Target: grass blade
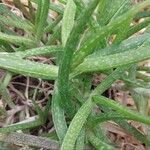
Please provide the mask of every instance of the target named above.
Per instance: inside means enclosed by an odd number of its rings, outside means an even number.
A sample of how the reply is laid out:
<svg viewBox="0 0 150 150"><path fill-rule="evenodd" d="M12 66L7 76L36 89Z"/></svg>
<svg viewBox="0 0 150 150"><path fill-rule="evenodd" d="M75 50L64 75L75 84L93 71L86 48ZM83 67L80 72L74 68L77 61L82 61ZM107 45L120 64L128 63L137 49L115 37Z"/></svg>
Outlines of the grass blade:
<svg viewBox="0 0 150 150"><path fill-rule="evenodd" d="M88 38L84 44L80 49L79 51L75 52L73 62L72 68L74 68L80 64L82 61L83 63L84 58L94 52L95 50L98 46L99 41L103 39L109 35L113 34L117 34L123 31L121 30L124 29L124 25L128 22L128 24L130 20L131 22L131 18L133 18L137 12L138 12L144 8L149 6L150 4L150 3L148 0L135 6L130 10L119 17L118 17L115 19L110 23L106 26L102 28L98 29L96 33L90 36L90 38ZM124 35L123 36L123 38L125 38ZM118 36L122 36L123 35L120 35Z"/></svg>
<svg viewBox="0 0 150 150"><path fill-rule="evenodd" d="M54 22L50 23L45 29L44 32L49 32L54 30L54 29L57 25L62 19L62 15L59 15ZM50 38L51 38L51 37L50 36Z"/></svg>
<svg viewBox="0 0 150 150"><path fill-rule="evenodd" d="M103 26L107 24L115 18L119 16L123 13L127 11L131 6L131 0L116 0L112 1L106 0L105 1L101 1L100 5L99 3L98 14L98 21L101 26ZM115 6L114 4L115 2Z"/></svg>
<svg viewBox="0 0 150 150"><path fill-rule="evenodd" d="M118 45L119 44L113 44L112 46L104 48L105 49L101 49L93 53L91 56L95 56L93 55L97 56L97 55L101 56L105 56L112 55L112 54L124 52L132 49L136 49L143 45L144 45L145 42L149 39L150 35L149 33L143 33L145 34L141 35L127 39L123 41Z"/></svg>
<svg viewBox="0 0 150 150"><path fill-rule="evenodd" d="M18 123L14 124L4 127L0 128L0 133L7 133L19 130L23 130L33 128L41 125L45 123L41 122L42 121L38 119L36 120L31 122L25 123L24 123L16 124Z"/></svg>
<svg viewBox="0 0 150 150"><path fill-rule="evenodd" d="M113 146L109 145L108 144L103 142L97 137L92 133L94 132L88 131L87 135L88 133L88 138L91 144L98 150L115 150L115 148Z"/></svg>
<svg viewBox="0 0 150 150"><path fill-rule="evenodd" d="M61 51L62 51L63 48L62 47L54 46L45 46L43 47L42 47L30 49L23 51L16 52L12 53L8 53L8 54L22 58L25 58L33 56L46 55L53 53L55 53Z"/></svg>
<svg viewBox="0 0 150 150"><path fill-rule="evenodd" d="M76 144L76 150L84 150L85 148L85 134L86 136L85 131L86 130L82 129L78 137Z"/></svg>
<svg viewBox="0 0 150 150"><path fill-rule="evenodd" d="M0 40L3 40L9 42L13 44L20 45L24 45L30 47L34 47L36 43L34 43L36 42L32 40L24 37L21 37L12 35L8 35L1 32L0 33Z"/></svg>
<svg viewBox="0 0 150 150"><path fill-rule="evenodd" d="M0 95L2 95L2 100L7 103L10 108L14 108L15 106L15 105L12 100L10 94L8 90L3 84L4 83L0 83Z"/></svg>
<svg viewBox="0 0 150 150"><path fill-rule="evenodd" d="M146 27L150 24L150 18L148 18L144 20L145 21L141 23L132 27L131 26L127 34L127 37L129 37L135 33Z"/></svg>
<svg viewBox="0 0 150 150"><path fill-rule="evenodd" d="M44 0L42 5L41 2L39 2L39 9L41 9L41 10L38 10L38 12L40 17L39 20L37 15L37 18L38 22L35 23L38 23L36 33L37 39L40 40L43 34L44 30L44 29L48 15L49 9L50 0ZM40 8L42 6L42 9Z"/></svg>
<svg viewBox="0 0 150 150"><path fill-rule="evenodd" d="M25 145L41 148L50 149L48 148L55 149L59 149L59 143L57 141L49 139L49 138L42 137L31 135L26 134L22 133L12 132L14 133L10 133L6 135L7 134L1 134L0 141L4 142L18 145L18 144L21 145ZM5 149L0 149L3 150L7 150Z"/></svg>
<svg viewBox="0 0 150 150"><path fill-rule="evenodd" d="M35 16L35 29L37 33L37 31L38 25L40 20L40 16L42 8L42 1L44 0L35 0L33 1L37 3L37 8Z"/></svg>
<svg viewBox="0 0 150 150"><path fill-rule="evenodd" d="M75 16L76 10L76 6L73 0L68 0L67 2L63 16L62 23L62 43L63 47L65 46L70 33L71 33L72 28L73 28Z"/></svg>
<svg viewBox="0 0 150 150"><path fill-rule="evenodd" d="M61 148L61 150L73 150L76 140L81 130L81 129L85 123L87 118L91 112L93 106L93 102L90 100L88 101L86 101L78 111L71 122L66 134L63 141Z"/></svg>
<svg viewBox="0 0 150 150"><path fill-rule="evenodd" d="M5 5L1 4L0 5L0 17L1 15L0 20L0 22L5 24L9 26L12 26L20 28L25 30L26 31L33 31L33 24L29 21L25 19L23 19L20 17L11 12Z"/></svg>
<svg viewBox="0 0 150 150"><path fill-rule="evenodd" d="M59 94L57 86L57 81L55 81L54 91L52 101L52 116L55 128L56 131L59 139L61 143L62 143L65 133L66 135L67 130L67 126L66 122L63 108L62 108L59 103L60 99L59 101L60 96L57 94Z"/></svg>
<svg viewBox="0 0 150 150"><path fill-rule="evenodd" d="M72 150L70 149L74 147L73 146L80 132L82 127L86 120L86 119L90 113L93 106L93 103L91 99L93 95L101 94L110 87L111 84L118 79L121 75L128 67L124 67L126 68L119 68L116 70L103 81L91 94L91 96L89 98L82 106L78 111L77 113L71 122L71 123L64 139L62 147L62 150L67 146L68 149L65 150Z"/></svg>
<svg viewBox="0 0 150 150"><path fill-rule="evenodd" d="M10 108L15 108L15 105L12 100L8 89L7 88L7 87L10 82L12 77L11 73L7 72L4 79L3 80L0 84L0 93L2 96L2 100L4 100Z"/></svg>
<svg viewBox="0 0 150 150"><path fill-rule="evenodd" d="M67 109L66 110L72 114L73 114L71 106L69 99L69 92L68 94L69 88L69 76L72 59L74 51L76 48L79 41L79 38L83 31L85 26L88 21L88 19L92 14L99 2L99 0L95 0L91 2L88 8L84 10L84 11L79 18L79 22L75 25L67 41L66 45L64 49L64 55L63 55L58 74L58 90L60 94L61 98L60 104L61 102L62 107L67 107Z"/></svg>
<svg viewBox="0 0 150 150"><path fill-rule="evenodd" d="M11 18L6 17L4 16L0 16L0 22L5 25L7 26L16 27L22 29L24 29L26 31L30 31L31 32L32 31L33 33L33 26L26 24L25 24L21 22L21 23L18 21L14 20Z"/></svg>
<svg viewBox="0 0 150 150"><path fill-rule="evenodd" d="M57 67L53 65L49 65L36 62L33 62L28 60L24 60L15 56L12 56L4 54L0 54L0 68L8 70L15 73L22 74L22 75L34 77L39 78L51 80L57 79L56 78L58 74L58 67Z"/></svg>
<svg viewBox="0 0 150 150"><path fill-rule="evenodd" d="M150 140L140 132L134 127L127 122L123 120L116 120L114 121L122 127L122 128L126 130L137 139L142 142L148 144L146 145L150 145Z"/></svg>
<svg viewBox="0 0 150 150"><path fill-rule="evenodd" d="M90 56L85 59L84 62L75 69L72 75L75 76L84 72L90 72L110 69L113 68L126 65L129 64L138 62L149 59L150 57L150 53L149 46L143 46L136 49L132 50L121 53L117 53L112 55L104 56L98 56L90 57Z"/></svg>
<svg viewBox="0 0 150 150"><path fill-rule="evenodd" d="M112 100L102 96L93 96L93 98L94 102L95 102L103 106L104 106L114 109L117 114L118 112L120 116L121 115L125 117L127 116L134 120L141 122L145 124L150 125L150 121L149 117L142 115L138 113L134 112L123 106L118 104L118 103Z"/></svg>

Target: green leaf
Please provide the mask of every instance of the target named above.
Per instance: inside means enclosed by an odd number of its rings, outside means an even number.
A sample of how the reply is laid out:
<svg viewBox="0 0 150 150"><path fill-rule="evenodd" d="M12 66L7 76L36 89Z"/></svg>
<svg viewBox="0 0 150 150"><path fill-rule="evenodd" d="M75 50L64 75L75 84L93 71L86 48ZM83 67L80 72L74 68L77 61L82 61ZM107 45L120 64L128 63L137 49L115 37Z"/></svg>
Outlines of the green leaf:
<svg viewBox="0 0 150 150"><path fill-rule="evenodd" d="M149 17L150 15L150 10L148 8L147 10L140 12L135 16L135 19L140 19L145 17Z"/></svg>
<svg viewBox="0 0 150 150"><path fill-rule="evenodd" d="M144 135L137 129L127 122L128 121L120 120L119 119L114 121L118 124L120 125L118 126L120 126L124 129L126 130L137 139L143 143L147 143L145 144L150 145L150 141L148 137Z"/></svg>
<svg viewBox="0 0 150 150"><path fill-rule="evenodd" d="M127 33L126 32L125 34L126 30L125 24L129 23L131 20L135 15L138 12L144 8L149 6L150 4L149 0L145 1L144 2L134 6L134 7L127 12L120 16L115 19L106 26L97 30L96 33L92 34L86 41L82 47L77 51L75 52L72 67L73 69L82 62L83 62L84 58L94 52L95 50L98 46L100 47L101 46L97 44L99 43L100 44L102 43L100 41L109 35L114 34L116 34L116 36L119 32L119 37L117 37L117 42L120 42L120 40L125 39Z"/></svg>
<svg viewBox="0 0 150 150"><path fill-rule="evenodd" d="M149 45L144 45L146 46L142 46L137 49L130 50L120 53L118 53L106 56L96 55L98 56L93 55L95 56L92 55L86 58L83 63L78 66L74 71L72 75L73 76L75 76L84 72L89 72L100 71L109 69L117 67L122 66L129 64L138 62L149 59L150 58L150 54Z"/></svg>
<svg viewBox="0 0 150 150"><path fill-rule="evenodd" d="M103 125L99 124L98 125L94 127L95 126L91 126L91 129L97 138L98 138L103 142L109 145L111 143L109 138L106 136L107 132L107 131ZM90 122L89 120L88 123ZM93 125L94 125L94 124L93 123Z"/></svg>
<svg viewBox="0 0 150 150"><path fill-rule="evenodd" d="M103 0L105 1L101 1L100 5L99 3L98 14L98 18L97 16L100 25L103 26L107 24L113 20L115 18L121 15L125 12L131 7L131 2L133 1L129 0L112 0L114 1L107 0Z"/></svg>
<svg viewBox="0 0 150 150"><path fill-rule="evenodd" d="M6 54L1 54L0 52L0 68L8 70L18 74L22 74L22 75L34 77L39 78L45 79L52 80L56 79L58 71L58 67L57 67L53 65L49 65L36 62L33 62L28 60L24 60L15 56L13 56Z"/></svg>
<svg viewBox="0 0 150 150"><path fill-rule="evenodd" d="M19 52L11 53L15 55L11 55L8 53L0 53L0 68L2 68L11 71L15 73L33 77L45 79L52 80L56 79L58 74L58 67L53 65L49 65L36 62L34 62L27 60L21 59L21 57L33 56L34 55L39 54L43 54L51 52L51 50L54 50L55 52L55 47L49 47L53 49L47 49L48 47L45 47L41 48L42 51L38 51L38 48L36 49L31 49L31 51L29 50L23 52ZM33 53L36 51L34 50L37 50L37 53ZM39 49L40 50L40 47ZM56 49L57 51L57 48ZM31 67L28 67L29 66Z"/></svg>
<svg viewBox="0 0 150 150"><path fill-rule="evenodd" d="M3 80L2 82L1 80L0 87L0 93L2 96L2 98L3 102L7 103L7 105L11 108L15 108L15 105L11 98L11 95L8 89L7 88L7 87L9 84L12 78L12 74L10 72L6 72L6 74ZM7 114L6 112L5 114Z"/></svg>
<svg viewBox="0 0 150 150"><path fill-rule="evenodd" d="M61 47L53 46L44 46L46 47L41 47L27 50L19 52L9 53L0 53L0 59L1 57L0 64L0 68L2 68L13 72L17 74L21 74L27 76L28 76L45 79L53 80L57 78L58 73L58 69L56 66L43 64L42 63L34 62L27 60L22 59L20 58L24 58L32 56L46 55L51 53L55 53L59 51L62 51L62 49Z"/></svg>
<svg viewBox="0 0 150 150"><path fill-rule="evenodd" d="M44 27L45 27L48 15L49 9L50 0L44 0L42 4L40 3L42 2L38 1L39 2L38 9L39 7L38 11L38 15L40 15L35 18L37 18L36 21L37 19L36 24L37 22L36 28L37 26L36 31L36 35L38 40L40 40L43 35L44 31Z"/></svg>
<svg viewBox="0 0 150 150"><path fill-rule="evenodd" d="M94 0L89 4L88 8L85 9L79 17L78 20L79 20L75 26L74 26L70 35L68 39L65 47L64 48L64 52L62 58L62 60L60 64L58 76L58 90L60 94L61 98L60 102L61 106L66 108L66 112L67 111L73 116L74 114L72 105L70 99L69 92L69 76L71 65L73 54L78 44L80 36L83 32L86 25L89 20L88 19L93 13L93 12L97 6L99 2L99 0Z"/></svg>
<svg viewBox="0 0 150 150"><path fill-rule="evenodd" d="M144 143L148 144L149 146L150 142L147 136L145 136L134 127L131 125L126 121L123 119L134 119L130 117L132 116L126 115L122 115L119 113L110 111L110 107L111 109L112 107L105 106L104 114L102 113L99 115L93 118L91 118L90 123L92 127L95 123L94 122L100 123L104 121L107 121L107 119L109 120L113 120L118 124L124 129L128 131L131 134L137 139ZM103 106L102 110L104 108Z"/></svg>
<svg viewBox="0 0 150 150"><path fill-rule="evenodd" d="M95 52L91 55L89 56L93 56L93 57L98 55L100 56L104 56L111 55L117 53L119 53L127 51L131 49L136 49L138 48L143 44L149 39L150 35L149 33L144 33L143 35L139 35L128 39L123 41L118 45L119 44L113 44L112 46L104 48L105 49L101 49Z"/></svg>
<svg viewBox="0 0 150 150"><path fill-rule="evenodd" d="M67 2L63 16L62 23L62 43L63 47L65 46L70 33L71 33L72 27L73 29L74 22L76 11L76 6L73 0L68 0Z"/></svg>
<svg viewBox="0 0 150 150"><path fill-rule="evenodd" d="M0 21L1 23L6 25L9 26L17 27L25 30L26 31L33 31L33 24L27 20L26 19L22 19L22 18L12 13L5 5L1 4L0 5Z"/></svg>
<svg viewBox="0 0 150 150"><path fill-rule="evenodd" d="M81 130L87 119L87 118L91 112L93 106L93 102L90 100L88 101L86 101L81 107L76 114L72 120L65 136L61 147L61 150L73 150L74 148L75 143Z"/></svg>
<svg viewBox="0 0 150 150"><path fill-rule="evenodd" d="M60 14L63 14L63 10L64 11L62 6L54 3L50 3L49 8L54 11L55 11ZM39 1L37 0L31 0L32 2L40 4L39 3ZM35 16L38 16L38 12L37 15ZM42 0L40 0L40 1L41 1Z"/></svg>
<svg viewBox="0 0 150 150"><path fill-rule="evenodd" d="M23 51L16 52L12 53L7 53L10 55L18 57L19 55L20 58L24 58L33 56L46 55L53 53L56 53L63 50L63 48L58 46L43 46L45 47L41 47L30 49Z"/></svg>
<svg viewBox="0 0 150 150"><path fill-rule="evenodd" d="M116 119L121 120L126 119L130 119L130 117L128 116L123 116L119 114L116 114L118 113L111 111L113 112L110 111L105 113L100 113L100 114L95 116L91 118L90 119L91 122L89 123L91 127L94 126L95 126L103 122L105 122L111 120L118 120Z"/></svg>
<svg viewBox="0 0 150 150"><path fill-rule="evenodd" d="M40 121L42 120L37 119L36 120L25 123L17 123L9 125L5 127L0 128L0 133L7 133L19 130L23 130L27 129L34 128L43 124L45 123Z"/></svg>
<svg viewBox="0 0 150 150"><path fill-rule="evenodd" d="M129 28L129 29L126 36L129 37L135 33L146 27L150 24L150 18L148 18L143 21L143 22Z"/></svg>
<svg viewBox="0 0 150 150"><path fill-rule="evenodd" d="M44 32L47 32L54 31L54 27L55 29L56 27L62 19L63 16L61 15L59 15L54 22L50 23L45 29ZM51 38L51 37L50 36L50 38Z"/></svg>
<svg viewBox="0 0 150 150"><path fill-rule="evenodd" d="M85 148L85 134L86 136L85 131L86 130L82 129L78 137L76 144L76 150L84 150Z"/></svg>
<svg viewBox="0 0 150 150"><path fill-rule="evenodd" d="M59 2L62 2L60 3L66 4L67 2L67 0L59 0Z"/></svg>
<svg viewBox="0 0 150 150"><path fill-rule="evenodd" d="M87 131L88 138L91 144L98 150L115 150L115 148L113 146L109 145L106 143L102 141L97 137L95 136L93 132L89 131L88 133Z"/></svg>
<svg viewBox="0 0 150 150"><path fill-rule="evenodd" d="M53 32L55 33L51 34L53 35L49 37L47 42L46 45L50 45L54 43L57 39L60 41L61 29L59 26L56 26L56 27Z"/></svg>
<svg viewBox="0 0 150 150"><path fill-rule="evenodd" d="M28 46L33 47L34 47L36 43L34 43L36 42L32 40L24 37L21 37L12 35L8 35L1 32L0 33L0 40L3 40L9 42L13 44L20 45L24 45L30 47Z"/></svg>
<svg viewBox="0 0 150 150"><path fill-rule="evenodd" d="M127 116L130 117L131 121L132 119L140 122L141 122L145 124L150 125L150 121L149 117L146 116L130 110L124 106L123 106L116 102L103 96L93 96L93 101L96 103L111 109L115 110L116 113L122 116L127 117Z"/></svg>
<svg viewBox="0 0 150 150"><path fill-rule="evenodd" d="M93 106L92 99L91 101L92 96L97 94L101 94L110 87L112 83L116 81L128 67L128 66L126 67L118 68L103 81L91 94L91 96L89 98L82 106L78 111L74 118L73 119L70 125L66 135L63 142L62 149L66 149L65 148L67 145L67 149L65 150L70 150L73 146L80 132L82 127L85 122L87 117L90 113Z"/></svg>
<svg viewBox="0 0 150 150"><path fill-rule="evenodd" d="M21 23L18 21L14 20L14 19L3 16L0 16L0 23L4 24L5 26L16 27L22 29L24 29L26 31L31 31L29 32L33 31L33 26L31 26L22 22Z"/></svg>
<svg viewBox="0 0 150 150"><path fill-rule="evenodd" d="M38 115L40 120L43 121L44 118L45 120L44 115L44 114L40 107L36 102L35 100L32 100L32 102L36 111Z"/></svg>
<svg viewBox="0 0 150 150"><path fill-rule="evenodd" d="M15 105L12 100L9 92L7 88L7 87L4 86L3 83L0 83L0 95L2 95L2 97L3 101L7 103L8 104L10 108L15 108Z"/></svg>
<svg viewBox="0 0 150 150"><path fill-rule="evenodd" d="M60 5L53 3L50 4L50 9L53 9L51 10L58 12L56 13L63 14L64 12L63 7Z"/></svg>
<svg viewBox="0 0 150 150"><path fill-rule="evenodd" d="M37 8L35 16L35 29L37 33L37 31L38 25L40 20L40 16L42 8L42 1L44 0L35 0L33 1L37 3Z"/></svg>
<svg viewBox="0 0 150 150"><path fill-rule="evenodd" d="M111 85L112 84L118 79L121 78L122 74L131 66L129 65L130 66L125 66L115 69L111 74L106 77L106 79L101 82L94 90L93 92L92 90L91 96L101 94L107 90Z"/></svg>
<svg viewBox="0 0 150 150"><path fill-rule="evenodd" d="M60 105L59 103L60 99L59 101L60 96L57 94L59 94L57 86L57 81L55 81L54 91L52 101L52 116L55 129L57 133L59 139L61 143L62 143L65 133L66 135L67 130L67 126L65 118L64 110L63 109Z"/></svg>

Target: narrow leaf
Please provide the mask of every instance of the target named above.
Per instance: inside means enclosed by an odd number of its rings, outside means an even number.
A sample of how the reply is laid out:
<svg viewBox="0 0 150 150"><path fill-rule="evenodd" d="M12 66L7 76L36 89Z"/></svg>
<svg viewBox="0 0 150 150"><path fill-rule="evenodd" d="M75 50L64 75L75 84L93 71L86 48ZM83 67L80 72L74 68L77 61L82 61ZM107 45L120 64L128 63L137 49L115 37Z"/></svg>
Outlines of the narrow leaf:
<svg viewBox="0 0 150 150"><path fill-rule="evenodd" d="M32 40L24 37L21 37L12 35L8 35L1 32L0 33L0 40L3 40L9 42L13 44L19 45L23 45L32 47L35 46L36 42L35 44L35 41Z"/></svg>
<svg viewBox="0 0 150 150"><path fill-rule="evenodd" d="M56 79L58 71L58 67L57 67L53 65L49 65L36 62L33 62L28 60L24 60L15 56L11 56L6 54L0 54L0 68L8 70L18 74L22 74L22 75L34 77L39 78L52 80Z"/></svg>
<svg viewBox="0 0 150 150"><path fill-rule="evenodd" d="M115 112L122 116L126 116L124 117L128 116L132 119L143 123L149 125L150 125L150 121L149 117L143 115L136 112L130 110L124 106L121 105L114 101L103 96L93 96L93 98L94 102L95 102L103 106L108 107L115 110Z"/></svg>
<svg viewBox="0 0 150 150"><path fill-rule="evenodd" d="M0 133L7 133L19 130L23 130L27 129L34 128L43 124L45 123L41 122L41 120L37 119L36 120L28 122L29 123L20 123L12 124L8 126L0 128Z"/></svg>
<svg viewBox="0 0 150 150"><path fill-rule="evenodd" d="M48 15L49 9L50 0L44 0L42 5L40 1L39 3L39 9L40 9L38 13L39 13L40 17L36 16L39 18L37 18L38 22L35 22L39 25L37 25L37 29L36 31L37 39L40 40L43 35L44 29ZM40 6L42 6L42 10L40 7Z"/></svg>
<svg viewBox="0 0 150 150"><path fill-rule="evenodd" d="M113 44L112 46L104 48L105 49L101 49L93 53L91 56L94 56L92 57L99 55L104 56L113 54L118 53L124 52L132 49L136 49L143 45L148 39L149 39L150 35L149 33L145 33L141 35L140 35L127 39L123 41L118 45L119 44Z"/></svg>
<svg viewBox="0 0 150 150"><path fill-rule="evenodd" d="M22 145L26 145L34 147L49 149L49 148L54 149L59 149L59 143L57 141L53 140L52 140L48 138L37 136L25 134L23 133L12 132L6 135L7 134L1 134L0 141L11 144ZM1 150L6 150L4 147L4 149L1 147L0 146ZM9 147L9 150L13 150L15 149L10 149Z"/></svg>
<svg viewBox="0 0 150 150"><path fill-rule="evenodd" d="M75 52L73 61L72 68L74 68L82 62L83 62L84 58L94 52L97 47L100 40L105 39L108 35L121 33L122 31L124 32L125 25L129 20L130 22L132 17L133 18L137 12L138 12L144 8L149 6L150 4L149 0L145 1L144 2L134 6L134 7L127 12L120 16L115 19L106 26L97 30L96 33L95 33L88 38L84 44L79 50ZM120 38L125 38L124 35L127 35L125 34L121 35L118 36L124 36L122 37ZM120 39L117 41L118 42Z"/></svg>
<svg viewBox="0 0 150 150"><path fill-rule="evenodd" d="M97 6L99 2L99 0L93 0L89 5L83 12L79 17L79 22L74 26L70 35L67 41L66 45L64 49L64 53L62 57L62 60L60 64L58 75L58 90L60 94L61 98L61 100L60 102L62 107L66 107L67 108L66 110L72 115L74 115L73 109L71 104L68 91L69 91L69 76L71 65L73 54L78 44L80 36L83 33L84 29L84 28L89 20L88 19L93 13L93 12Z"/></svg>
<svg viewBox="0 0 150 150"><path fill-rule="evenodd" d="M94 132L89 131L88 133L87 131L88 137L88 138L91 144L98 150L115 150L115 148L113 146L109 145L106 143L105 143L102 141L97 137L92 133Z"/></svg>
<svg viewBox="0 0 150 150"><path fill-rule="evenodd" d="M62 149L65 149L65 146L67 146L67 149L65 150L71 150L69 149L74 147L73 146L81 130L83 125L85 122L87 117L90 113L93 106L92 100L91 99L93 95L101 94L110 87L112 83L116 81L121 75L128 67L123 67L125 68L119 68L117 69L104 80L91 94L91 95L87 101L83 104L81 108L80 108L75 116L72 121L67 132L63 142Z"/></svg>
<svg viewBox="0 0 150 150"><path fill-rule="evenodd" d="M86 136L85 131L86 130L82 129L78 137L76 144L76 150L84 150L85 148L85 134Z"/></svg>
<svg viewBox="0 0 150 150"><path fill-rule="evenodd" d="M75 16L76 10L76 6L73 0L68 0L67 2L63 16L62 23L62 43L63 47L64 47L71 31L73 27L74 23Z"/></svg>
<svg viewBox="0 0 150 150"><path fill-rule="evenodd" d="M73 150L74 148L75 143L80 132L82 128L85 123L87 118L91 112L93 106L93 102L90 100L88 101L86 101L78 111L71 122L66 134L63 141L61 148L61 150Z"/></svg>
<svg viewBox="0 0 150 150"><path fill-rule="evenodd" d="M74 71L73 76L80 74L84 72L89 72L100 71L109 69L117 67L122 66L129 64L138 62L149 59L150 57L150 52L148 44L147 46L140 47L137 49L132 50L121 53L117 53L112 55L104 56L93 56L86 58L82 64L77 67Z"/></svg>
<svg viewBox="0 0 150 150"><path fill-rule="evenodd" d="M60 96L57 94L59 94L57 86L57 81L55 81L54 91L52 101L52 115L53 121L55 128L56 131L59 139L61 143L62 143L65 133L66 135L67 130L67 126L65 118L64 110L63 109L59 104L60 99L59 101Z"/></svg>
<svg viewBox="0 0 150 150"><path fill-rule="evenodd" d="M8 53L8 54L22 58L24 58L32 56L47 55L52 53L56 53L57 52L62 51L63 48L56 46L43 46L45 47L41 47L30 49L23 51L16 52L12 53Z"/></svg>
<svg viewBox="0 0 150 150"><path fill-rule="evenodd" d="M0 22L5 23L7 25L17 27L25 30L26 31L33 31L33 24L29 21L25 19L23 19L20 17L11 12L5 5L1 4L0 5L0 13L1 17L0 18Z"/></svg>
<svg viewBox="0 0 150 150"><path fill-rule="evenodd" d="M143 143L147 143L145 144L150 145L150 141L148 137L144 135L137 129L126 121L122 120L118 120L120 119L114 121L122 127L122 128L126 130L137 139Z"/></svg>
<svg viewBox="0 0 150 150"><path fill-rule="evenodd" d="M99 15L98 16L98 20L100 25L103 26L107 24L115 18L121 15L128 10L131 6L131 0L114 0L112 1L106 0L102 1L101 2L99 5L98 11Z"/></svg>
<svg viewBox="0 0 150 150"><path fill-rule="evenodd" d="M14 20L11 18L6 17L2 16L0 16L0 22L5 25L7 26L21 28L19 29L24 29L26 31L31 31L29 32L33 31L33 26L31 26L27 24Z"/></svg>

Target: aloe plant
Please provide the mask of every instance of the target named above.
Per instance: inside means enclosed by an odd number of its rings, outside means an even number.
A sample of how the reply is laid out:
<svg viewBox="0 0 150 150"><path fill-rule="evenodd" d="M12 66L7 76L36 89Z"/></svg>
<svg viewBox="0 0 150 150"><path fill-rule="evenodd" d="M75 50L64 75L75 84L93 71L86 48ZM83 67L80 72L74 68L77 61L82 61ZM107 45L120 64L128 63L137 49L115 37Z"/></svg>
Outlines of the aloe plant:
<svg viewBox="0 0 150 150"><path fill-rule="evenodd" d="M40 79L40 81L47 81L54 84L52 95L48 100L46 106L40 106L36 103L36 99L31 98L33 106L37 114L30 119L16 122L0 128L0 132L2 136L11 134L11 136L18 136L14 132L20 130L25 130L46 125L49 114L51 111L53 123L52 125L56 133L57 141L50 139L38 137L47 142L62 150L70 150L77 149L81 150L86 148L105 149L117 149L117 145L109 140L103 129L102 123L111 120L126 130L138 140L143 143L148 147L150 146L149 133L147 136L138 131L134 126L130 125L127 121L132 120L142 123L148 131L150 124L149 116L146 112L147 108L147 103L149 96L149 87L150 78L141 71L150 72L150 68L140 65L141 62L150 59L150 52L149 48L150 44L150 1L148 0L135 4L130 0L116 0L112 1L106 0L61 0L56 4L48 0L34 0L28 1L28 6L23 5L20 0L14 0L14 5L20 9L24 17L18 16L11 11L10 8L2 3L0 5L0 68L6 72L5 76L0 83L0 94L2 95L3 103L13 109L16 107L16 103L12 101L8 88L9 84L14 76L18 75ZM135 102L137 109L133 111L129 108L120 104L116 101L101 95L106 91L118 80L122 80L123 86L120 90L125 90L129 92ZM93 74L101 74L105 74L106 78L93 88L92 84ZM42 56L48 58L54 58L53 63L46 64L29 59L33 57ZM6 106L0 109L2 116L8 117ZM25 142L30 146L40 147L39 143ZM56 18L52 18L51 10L57 14ZM20 30L25 34L21 35L14 29ZM144 21L135 24L140 18ZM95 107L99 108L98 113L95 113ZM46 148L48 147L42 143L41 147ZM144 31L141 35L139 33L144 27Z"/></svg>

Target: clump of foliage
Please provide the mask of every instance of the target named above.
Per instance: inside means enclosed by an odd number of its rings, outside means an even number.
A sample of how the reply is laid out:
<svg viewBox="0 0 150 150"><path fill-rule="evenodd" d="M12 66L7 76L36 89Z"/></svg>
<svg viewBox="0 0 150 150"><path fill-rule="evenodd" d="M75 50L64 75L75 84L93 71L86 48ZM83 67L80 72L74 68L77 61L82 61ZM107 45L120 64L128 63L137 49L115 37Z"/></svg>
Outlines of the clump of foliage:
<svg viewBox="0 0 150 150"><path fill-rule="evenodd" d="M8 136L7 142L11 142L16 139L19 141L23 137L31 138L26 144L30 146L65 150L82 149L94 147L96 149L117 149L117 145L111 143L103 129L102 123L111 120L126 130L138 140L149 148L150 144L149 135L145 135L140 132L134 127L127 122L127 120L133 120L145 124L148 132L150 125L150 119L146 111L148 103L150 85L149 84L150 78L140 71L150 72L150 68L139 65L139 62L150 59L150 30L149 26L150 20L150 1L146 0L134 5L132 0L64 0L60 0L57 5L49 0L28 0L28 5L26 6L21 3L20 0L14 0L14 4L21 10L24 18L16 15L4 4L0 4L0 68L6 71L5 77L1 81L0 92L4 101L11 109L17 107L11 99L7 86L13 77L17 74L44 80L54 81L54 90L52 96L47 102L46 106L39 107L35 99L31 100L38 115L24 121L17 123L8 125L0 128L0 132L2 136L1 140ZM102 95L105 91L109 89L116 80L120 80L124 85L122 88L129 91L135 102L137 109L133 111L113 100ZM48 135L47 138L30 136L25 134L21 135L15 131L21 130L24 131L46 124L49 112L52 112L53 126L57 136L57 140ZM41 56L54 57L53 64L48 64L32 61L28 58L32 56ZM93 73L103 73L107 77L93 89L92 86ZM57 17L53 19L49 14L50 9L57 13ZM7 110L1 107L0 112L2 116L7 116ZM145 33L134 36L138 32L145 27ZM21 35L13 29L21 30L24 35ZM140 23L133 23L142 18L144 20Z"/></svg>

